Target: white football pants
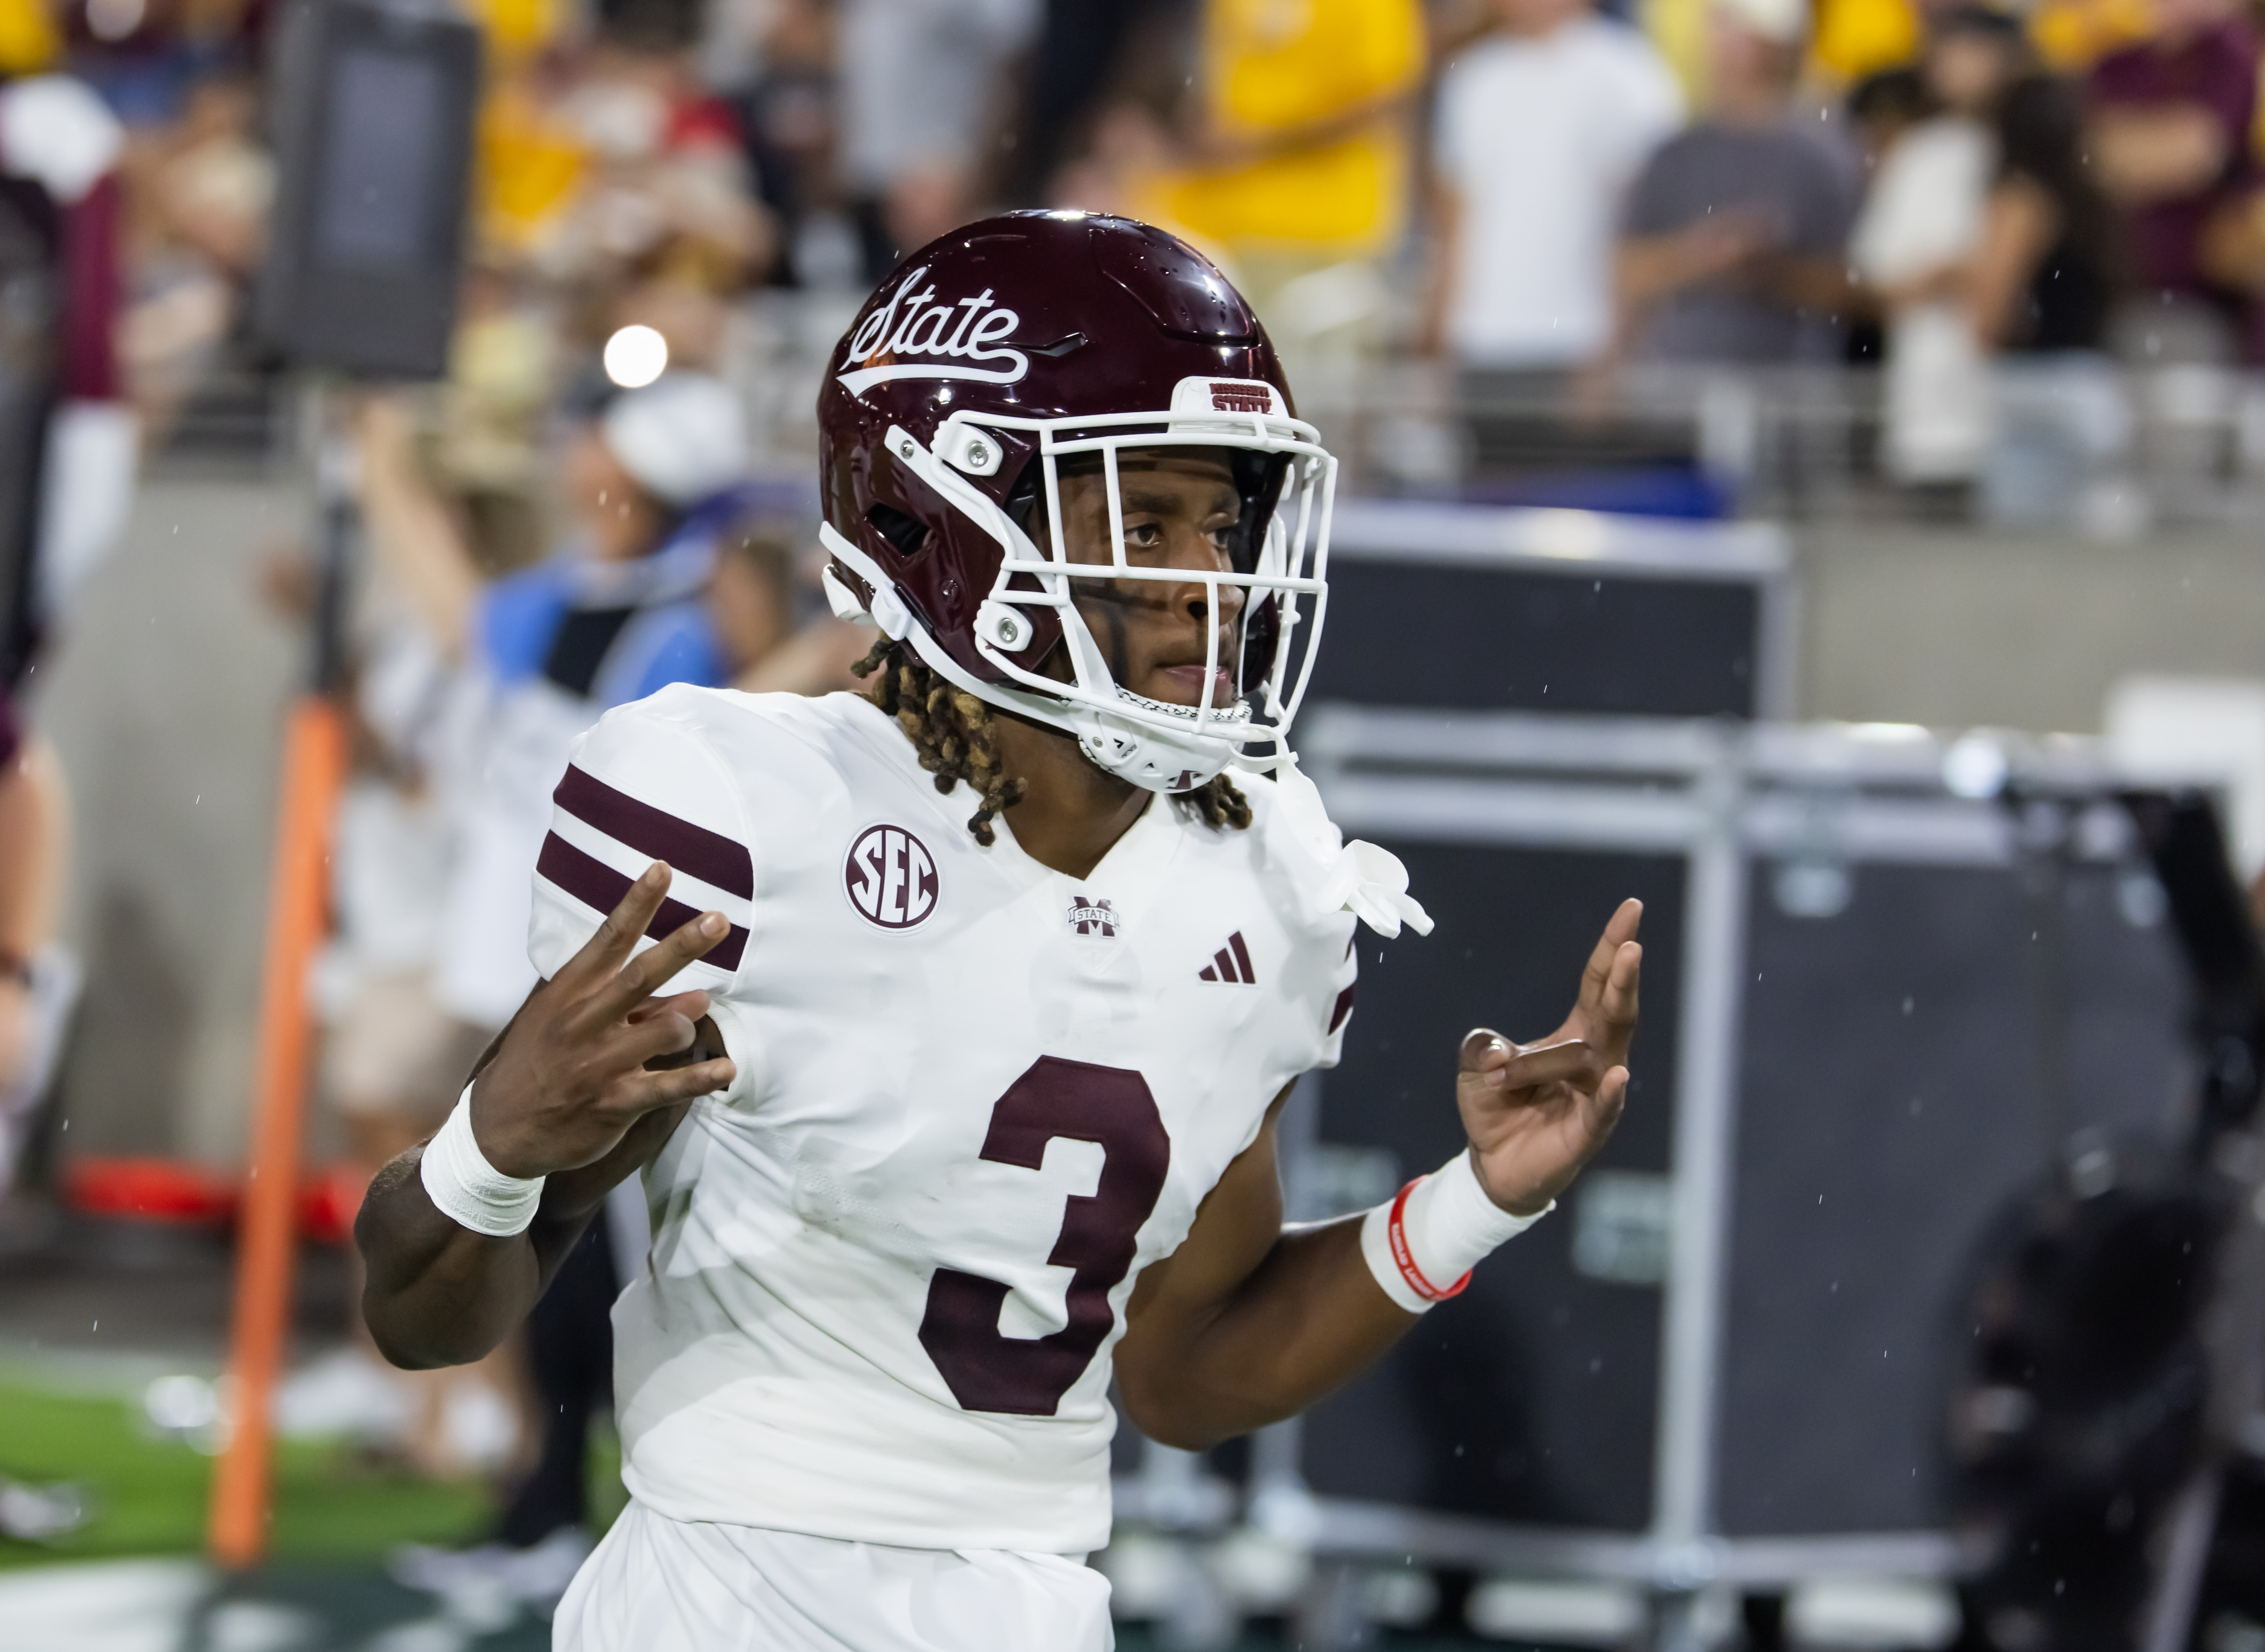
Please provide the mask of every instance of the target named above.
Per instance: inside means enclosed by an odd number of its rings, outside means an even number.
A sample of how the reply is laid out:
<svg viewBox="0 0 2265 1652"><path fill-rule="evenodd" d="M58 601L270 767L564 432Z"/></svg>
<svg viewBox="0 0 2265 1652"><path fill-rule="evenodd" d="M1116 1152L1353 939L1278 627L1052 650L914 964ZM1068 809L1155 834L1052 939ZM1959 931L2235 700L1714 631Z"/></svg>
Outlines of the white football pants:
<svg viewBox="0 0 2265 1652"><path fill-rule="evenodd" d="M1101 1574L1064 1556L991 1550L951 1551L903 1548L718 1524L675 1522L632 1501L576 1576L554 1618L554 1652L1111 1652L1109 1583Z"/></svg>

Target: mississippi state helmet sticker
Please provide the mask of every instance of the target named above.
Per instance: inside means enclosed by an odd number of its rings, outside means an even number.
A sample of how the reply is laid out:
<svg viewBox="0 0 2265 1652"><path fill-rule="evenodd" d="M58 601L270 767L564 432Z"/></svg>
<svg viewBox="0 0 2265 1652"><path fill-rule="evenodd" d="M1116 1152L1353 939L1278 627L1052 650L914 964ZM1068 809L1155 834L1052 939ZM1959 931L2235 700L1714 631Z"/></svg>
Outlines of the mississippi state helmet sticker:
<svg viewBox="0 0 2265 1652"><path fill-rule="evenodd" d="M917 836L899 826L884 824L865 828L852 843L845 862L844 886L850 903L867 921L888 930L909 929L921 923L936 910L941 890L936 861Z"/></svg>
<svg viewBox="0 0 2265 1652"><path fill-rule="evenodd" d="M870 315L848 343L845 356L855 369L841 375L839 382L855 396L878 383L901 379L972 381L1001 385L1016 383L1029 372L1029 358L1020 351L1002 346L1021 324L1016 310L995 306L991 287L972 295L939 297L924 266L903 279L885 304ZM890 360L878 366L863 366L885 354ZM919 356L943 359L922 361L906 359Z"/></svg>

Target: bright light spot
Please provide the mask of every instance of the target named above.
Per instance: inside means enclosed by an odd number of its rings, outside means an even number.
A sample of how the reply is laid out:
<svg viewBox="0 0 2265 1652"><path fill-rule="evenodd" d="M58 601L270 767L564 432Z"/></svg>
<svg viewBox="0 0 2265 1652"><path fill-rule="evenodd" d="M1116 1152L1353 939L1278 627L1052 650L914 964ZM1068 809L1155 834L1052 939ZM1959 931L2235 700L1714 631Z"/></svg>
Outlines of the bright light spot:
<svg viewBox="0 0 2265 1652"><path fill-rule="evenodd" d="M1955 796L1970 799L1987 799L1999 795L2009 775L2010 763L2003 747L1985 735L1976 733L1961 738L1945 754L1942 767L1945 787Z"/></svg>
<svg viewBox="0 0 2265 1652"><path fill-rule="evenodd" d="M612 382L623 389L637 389L654 382L668 365L668 346L666 339L655 328L634 324L614 331L604 346L602 360L606 375Z"/></svg>

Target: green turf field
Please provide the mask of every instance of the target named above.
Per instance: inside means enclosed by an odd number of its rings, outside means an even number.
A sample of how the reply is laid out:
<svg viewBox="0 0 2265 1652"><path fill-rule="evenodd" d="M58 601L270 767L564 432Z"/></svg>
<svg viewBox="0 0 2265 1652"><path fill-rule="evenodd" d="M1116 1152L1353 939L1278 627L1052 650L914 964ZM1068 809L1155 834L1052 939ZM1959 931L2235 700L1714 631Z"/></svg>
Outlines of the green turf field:
<svg viewBox="0 0 2265 1652"><path fill-rule="evenodd" d="M396 1630L404 1645L448 1647L456 1652L544 1652L549 1626L531 1617L472 1629L452 1626L430 1598L397 1586L384 1573L383 1559L401 1543L469 1544L483 1536L493 1504L488 1489L477 1482L439 1484L371 1468L345 1443L285 1442L279 1445L273 1539L267 1566L239 1578L217 1580L180 1627L185 1652L204 1652L235 1641L222 1624L232 1604L290 1614L301 1652L363 1652ZM50 1545L0 1540L0 1573L78 1561L200 1554L213 1462L184 1443L151 1435L136 1399L116 1393L70 1392L55 1374L0 1370L0 1477L41 1485L68 1480L87 1494L93 1517L78 1532ZM604 1430L593 1444L593 1513L608 1524L623 1503L616 1444ZM1155 1641L1143 1627L1120 1627L1118 1652L1151 1652ZM1283 1652L1278 1633L1253 1632L1238 1643L1238 1652ZM1446 1652L1444 1647L1387 1634L1378 1644L1395 1652Z"/></svg>
<svg viewBox="0 0 2265 1652"><path fill-rule="evenodd" d="M39 1484L67 1480L85 1491L93 1517L79 1532L52 1544L28 1544L0 1539L0 1567L51 1563L58 1560L135 1555L193 1554L201 1551L213 1462L184 1443L152 1437L130 1398L59 1392L54 1384L0 1376L0 1477ZM401 1542L469 1543L482 1537L493 1502L479 1482L436 1483L370 1466L348 1445L325 1442L280 1442L277 1455L272 1556L276 1561L330 1563L381 1560ZM593 1466L594 1511L608 1522L621 1504L617 1457L610 1436L601 1436Z"/></svg>

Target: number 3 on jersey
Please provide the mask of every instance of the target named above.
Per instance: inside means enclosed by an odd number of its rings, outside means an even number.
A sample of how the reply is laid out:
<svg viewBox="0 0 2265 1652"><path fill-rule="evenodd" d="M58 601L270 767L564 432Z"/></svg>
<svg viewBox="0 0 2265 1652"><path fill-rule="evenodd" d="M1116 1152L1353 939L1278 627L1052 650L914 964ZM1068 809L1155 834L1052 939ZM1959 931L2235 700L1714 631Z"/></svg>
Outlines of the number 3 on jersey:
<svg viewBox="0 0 2265 1652"><path fill-rule="evenodd" d="M1006 1338L998 1327L1009 1284L957 1270L940 1267L931 1278L919 1338L961 1408L972 1411L1052 1416L1063 1395L1085 1371L1113 1324L1109 1292L1126 1276L1135 1255L1136 1234L1154 1207L1166 1179L1171 1144L1147 1086L1140 1073L1047 1056L1037 1060L994 1104L980 1158L1037 1171L1049 1142L1058 1138L1094 1142L1103 1149L1103 1164L1095 1194L1067 1197L1061 1231L1047 1262L1075 1270L1067 1295L1067 1321L1063 1329L1037 1339Z"/></svg>

